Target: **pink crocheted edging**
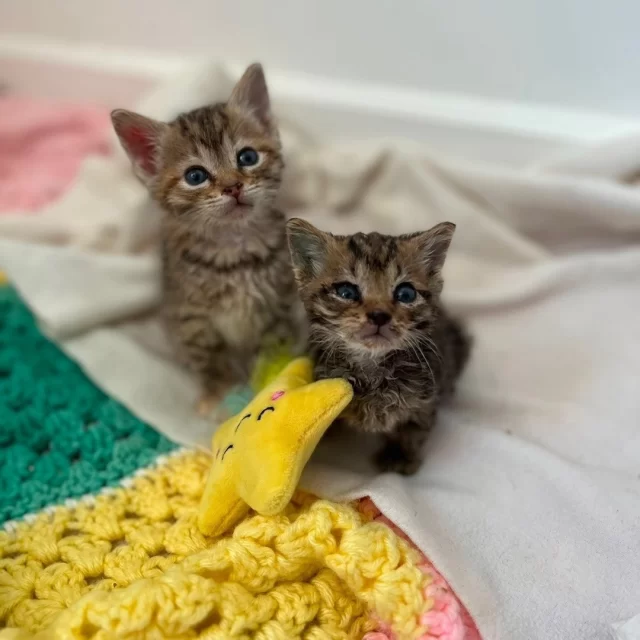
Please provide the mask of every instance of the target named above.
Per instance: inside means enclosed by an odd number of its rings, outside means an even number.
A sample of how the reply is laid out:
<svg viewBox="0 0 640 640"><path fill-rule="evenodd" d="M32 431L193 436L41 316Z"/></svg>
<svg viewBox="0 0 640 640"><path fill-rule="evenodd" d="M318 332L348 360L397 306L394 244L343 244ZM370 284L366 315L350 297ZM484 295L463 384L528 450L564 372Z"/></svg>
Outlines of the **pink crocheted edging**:
<svg viewBox="0 0 640 640"><path fill-rule="evenodd" d="M427 632L419 640L483 640L471 616L448 583L429 560L420 552L421 560L419 568L433 579L425 588L424 593L425 600L431 600L433 604L432 608L421 616L420 622L427 628ZM414 544L405 533L383 514L368 497L359 502L359 510L374 520L385 524L415 548ZM379 630L366 634L363 640L399 640L388 625L381 622Z"/></svg>

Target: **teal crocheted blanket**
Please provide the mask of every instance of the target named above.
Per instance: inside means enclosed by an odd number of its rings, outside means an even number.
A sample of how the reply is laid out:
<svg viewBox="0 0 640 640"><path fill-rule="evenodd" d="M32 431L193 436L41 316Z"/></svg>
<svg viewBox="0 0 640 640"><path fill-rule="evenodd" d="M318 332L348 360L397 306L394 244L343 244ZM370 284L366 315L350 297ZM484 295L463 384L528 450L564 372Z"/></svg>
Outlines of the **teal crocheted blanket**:
<svg viewBox="0 0 640 640"><path fill-rule="evenodd" d="M159 455L173 450L176 446L97 388L77 365L41 334L31 313L12 288L0 285L0 522L15 519L51 504L93 493L104 487L115 485L124 477L149 464Z"/></svg>

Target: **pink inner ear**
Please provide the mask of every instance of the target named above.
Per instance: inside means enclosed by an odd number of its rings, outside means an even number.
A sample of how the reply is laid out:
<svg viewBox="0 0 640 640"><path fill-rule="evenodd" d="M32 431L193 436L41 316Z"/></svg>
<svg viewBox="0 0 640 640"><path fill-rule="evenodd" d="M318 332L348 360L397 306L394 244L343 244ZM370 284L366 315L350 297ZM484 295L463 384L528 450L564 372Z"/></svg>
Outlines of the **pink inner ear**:
<svg viewBox="0 0 640 640"><path fill-rule="evenodd" d="M124 129L123 136L129 150L137 162L145 172L151 175L155 173L156 169L154 153L155 153L155 141L152 133L144 129L135 126Z"/></svg>
<svg viewBox="0 0 640 640"><path fill-rule="evenodd" d="M280 390L275 392L274 392L271 397L271 399L275 401L276 400L283 396L286 393L282 390Z"/></svg>

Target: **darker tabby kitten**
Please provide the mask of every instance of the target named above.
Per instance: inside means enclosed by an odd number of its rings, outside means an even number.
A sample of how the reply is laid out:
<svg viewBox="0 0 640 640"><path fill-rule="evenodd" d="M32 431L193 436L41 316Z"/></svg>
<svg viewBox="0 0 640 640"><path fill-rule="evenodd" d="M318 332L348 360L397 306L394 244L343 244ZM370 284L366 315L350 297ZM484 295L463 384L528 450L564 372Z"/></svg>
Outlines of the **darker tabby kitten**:
<svg viewBox="0 0 640 640"><path fill-rule="evenodd" d="M284 215L274 207L283 169L281 147L261 66L255 63L246 70L226 103L213 104L185 113L165 124L121 109L112 113L114 127L138 174L165 213L162 229L164 295L163 314L180 357L199 378L204 391L200 408L203 413L233 384L245 380L258 349L269 336L286 337L296 336L298 328L291 311L298 300L286 242Z"/></svg>
<svg viewBox="0 0 640 640"><path fill-rule="evenodd" d="M354 399L341 418L347 425L360 430L385 434L386 444L376 458L381 469L412 475L419 467L423 458L422 447L434 423L440 402L453 392L454 384L464 367L469 355L470 341L461 326L447 314L440 301L442 286L441 271L456 225L443 222L426 232L394 237L376 233L336 236L322 232L305 221L293 219L287 225L291 255L298 286L310 323L310 349L316 360L317 378L344 377L352 383L355 391Z"/></svg>

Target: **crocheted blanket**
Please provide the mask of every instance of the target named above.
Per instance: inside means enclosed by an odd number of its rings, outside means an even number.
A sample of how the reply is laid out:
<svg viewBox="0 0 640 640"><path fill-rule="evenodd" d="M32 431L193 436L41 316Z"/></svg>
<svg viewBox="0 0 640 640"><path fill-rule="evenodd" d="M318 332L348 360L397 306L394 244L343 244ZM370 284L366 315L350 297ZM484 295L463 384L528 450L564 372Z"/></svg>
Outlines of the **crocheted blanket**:
<svg viewBox="0 0 640 640"><path fill-rule="evenodd" d="M95 387L79 368L40 333L30 313L10 287L0 287L0 488L0 617L0 638L104 638L127 637L243 639L441 638L451 640L480 638L464 608L436 570L368 499L354 504L336 504L300 492L282 515L267 518L251 514L228 535L217 539L205 539L196 528L196 515L209 464L207 453L180 449Z"/></svg>

